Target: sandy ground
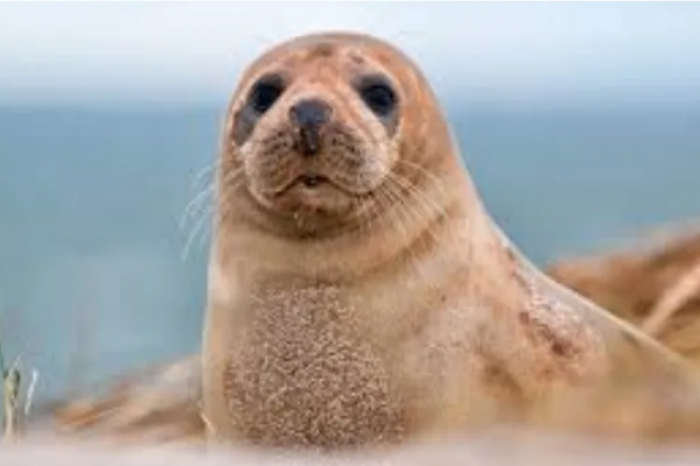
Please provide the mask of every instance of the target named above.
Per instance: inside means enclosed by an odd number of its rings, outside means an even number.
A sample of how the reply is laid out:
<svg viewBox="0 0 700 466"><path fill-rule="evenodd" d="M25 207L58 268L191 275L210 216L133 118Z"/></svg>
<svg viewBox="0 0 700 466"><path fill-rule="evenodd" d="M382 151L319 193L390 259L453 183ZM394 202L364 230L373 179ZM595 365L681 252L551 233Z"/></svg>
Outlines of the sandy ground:
<svg viewBox="0 0 700 466"><path fill-rule="evenodd" d="M393 452L354 454L330 457L314 455L265 453L243 450L205 451L181 447L128 447L86 442L68 442L47 438L27 440L17 444L4 444L0 449L0 464L10 466L44 466L49 465L98 466L225 465L368 465L428 465L432 466L449 465L534 465L565 464L573 466L594 464L598 466L613 465L637 466L646 465L700 465L700 445L694 447L636 448L632 446L610 445L599 440L539 438L533 435L515 435L509 433L488 435L481 438L457 439L445 443L407 446Z"/></svg>

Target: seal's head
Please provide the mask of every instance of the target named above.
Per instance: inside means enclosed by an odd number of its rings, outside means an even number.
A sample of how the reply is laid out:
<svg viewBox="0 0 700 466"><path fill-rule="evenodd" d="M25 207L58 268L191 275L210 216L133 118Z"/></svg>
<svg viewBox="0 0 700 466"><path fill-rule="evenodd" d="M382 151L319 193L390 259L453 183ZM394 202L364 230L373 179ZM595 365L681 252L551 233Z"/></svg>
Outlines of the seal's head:
<svg viewBox="0 0 700 466"><path fill-rule="evenodd" d="M429 87L417 67L398 50L379 40L359 34L336 33L303 36L276 46L263 55L247 69L231 102L223 144L224 149L220 182L223 202L236 202L235 211L253 213L258 224L294 235L321 235L358 225L371 216L380 215L395 194L408 184L413 184L432 153L451 153L436 146L449 143L448 133Z"/></svg>

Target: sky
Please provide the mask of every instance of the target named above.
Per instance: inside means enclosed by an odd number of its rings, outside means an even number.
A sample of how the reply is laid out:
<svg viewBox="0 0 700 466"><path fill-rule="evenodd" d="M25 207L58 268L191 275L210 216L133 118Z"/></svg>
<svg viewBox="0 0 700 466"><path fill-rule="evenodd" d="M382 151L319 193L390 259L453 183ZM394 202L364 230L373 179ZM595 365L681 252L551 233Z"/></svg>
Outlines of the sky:
<svg viewBox="0 0 700 466"><path fill-rule="evenodd" d="M700 102L700 3L594 3L590 2L568 3L341 2L131 3L44 3L4 2L0 4L0 102L99 101L218 101L232 90L239 73L255 56L282 39L313 31L340 29L368 32L396 43L419 63L440 95L457 92L466 98L509 101L548 100L649 101Z"/></svg>

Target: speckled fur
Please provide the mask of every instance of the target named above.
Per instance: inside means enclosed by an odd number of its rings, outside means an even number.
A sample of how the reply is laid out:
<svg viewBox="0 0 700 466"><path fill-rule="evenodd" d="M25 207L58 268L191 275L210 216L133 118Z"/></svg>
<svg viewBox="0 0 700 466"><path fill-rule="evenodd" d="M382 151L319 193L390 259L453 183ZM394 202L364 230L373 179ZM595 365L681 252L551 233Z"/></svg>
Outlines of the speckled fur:
<svg viewBox="0 0 700 466"><path fill-rule="evenodd" d="M239 426L243 435L257 442L285 446L317 446L326 447L353 446L372 441L394 440L400 436L402 428L402 415L400 402L392 393L391 381L387 364L360 334L352 319L358 314L341 302L337 288L317 285L312 287L298 287L280 291L266 288L251 307L252 320L244 338L235 343L224 379L226 396L233 423Z"/></svg>

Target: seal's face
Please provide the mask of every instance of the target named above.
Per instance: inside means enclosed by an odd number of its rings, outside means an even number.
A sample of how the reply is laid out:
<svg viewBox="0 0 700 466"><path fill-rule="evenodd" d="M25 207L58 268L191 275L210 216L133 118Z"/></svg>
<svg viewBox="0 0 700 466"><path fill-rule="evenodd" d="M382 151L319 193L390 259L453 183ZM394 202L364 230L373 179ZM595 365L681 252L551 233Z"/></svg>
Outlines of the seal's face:
<svg viewBox="0 0 700 466"><path fill-rule="evenodd" d="M258 219L308 234L349 224L359 224L386 207L399 189L386 189L402 160L417 166L424 165L422 160L409 160L414 153L424 154L426 134L431 132L429 121L439 121L431 115L434 103L423 78L407 58L387 44L365 36L349 34L321 34L301 37L279 45L261 56L246 72L231 103L225 136L221 183L223 197L243 199L254 207ZM236 210L246 209L246 205L237 204ZM438 141L446 138L440 136L432 139Z"/></svg>
<svg viewBox="0 0 700 466"><path fill-rule="evenodd" d="M368 212L375 203L372 196L384 182L399 156L398 136L402 126L402 107L407 97L403 84L387 68L386 58L370 44L331 36L306 37L284 44L262 56L247 72L239 87L231 107L226 135L228 172L244 177L243 185L253 201L273 215L292 217L305 226L323 223L323 219L344 219L357 218Z"/></svg>

